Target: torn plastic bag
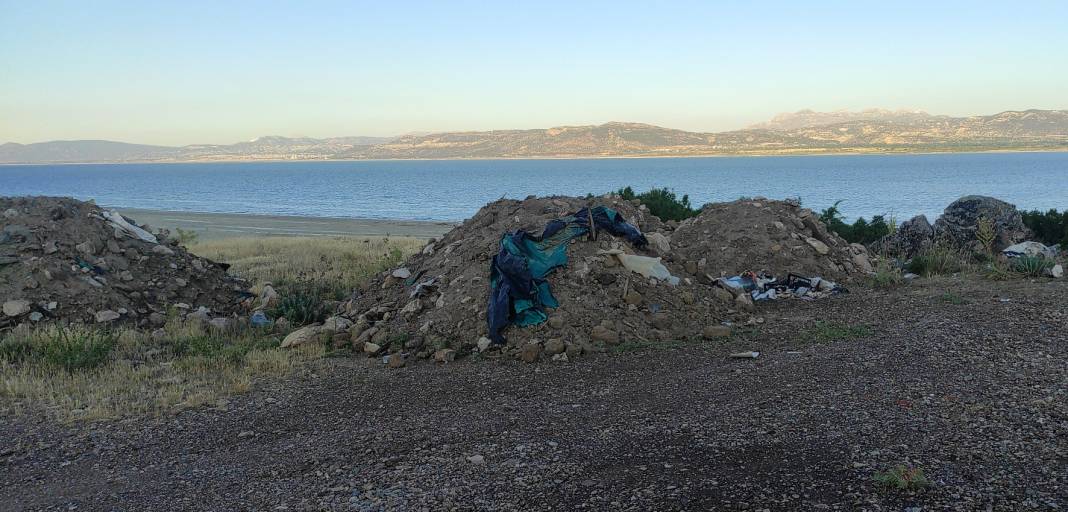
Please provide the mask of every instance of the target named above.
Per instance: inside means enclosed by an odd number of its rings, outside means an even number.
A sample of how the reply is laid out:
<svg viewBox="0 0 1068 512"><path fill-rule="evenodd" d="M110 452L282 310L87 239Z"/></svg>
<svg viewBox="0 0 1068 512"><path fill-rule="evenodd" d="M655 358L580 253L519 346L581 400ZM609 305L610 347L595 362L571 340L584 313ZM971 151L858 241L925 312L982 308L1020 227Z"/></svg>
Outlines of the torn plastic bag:
<svg viewBox="0 0 1068 512"><path fill-rule="evenodd" d="M670 274L669 270L662 264L660 257L650 257L627 254L622 251L617 249L605 251L598 251L599 254L605 254L614 256L624 267L643 276L665 281L674 286L680 282L679 278Z"/></svg>

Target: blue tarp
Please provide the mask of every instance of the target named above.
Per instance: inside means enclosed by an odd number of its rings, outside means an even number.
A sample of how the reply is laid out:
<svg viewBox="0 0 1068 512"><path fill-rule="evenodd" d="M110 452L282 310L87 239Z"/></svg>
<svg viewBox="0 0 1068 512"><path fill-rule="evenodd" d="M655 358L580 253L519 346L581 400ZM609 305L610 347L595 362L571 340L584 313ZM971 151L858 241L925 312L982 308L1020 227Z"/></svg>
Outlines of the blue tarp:
<svg viewBox="0 0 1068 512"><path fill-rule="evenodd" d="M567 217L549 222L539 237L522 230L517 230L504 235L501 240L499 252L491 262L490 291L487 310L489 337L494 343L505 343L501 331L510 324L535 325L544 322L547 318L544 307L556 308L560 304L552 294L546 277L552 270L567 264L567 249L571 240L588 234L591 217L597 230L602 230L624 238L637 247L644 247L648 242L636 227L630 224L615 210L602 206L584 208Z"/></svg>

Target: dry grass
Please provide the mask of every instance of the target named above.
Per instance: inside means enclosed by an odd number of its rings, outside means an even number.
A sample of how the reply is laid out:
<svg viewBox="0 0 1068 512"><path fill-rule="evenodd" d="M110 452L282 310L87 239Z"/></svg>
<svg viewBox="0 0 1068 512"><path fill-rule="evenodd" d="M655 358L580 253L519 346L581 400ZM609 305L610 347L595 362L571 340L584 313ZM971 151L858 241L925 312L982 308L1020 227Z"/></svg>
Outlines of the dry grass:
<svg viewBox="0 0 1068 512"><path fill-rule="evenodd" d="M238 238L207 241L190 245L190 251L201 256L231 264L230 272L258 285L268 281L281 288L297 285L306 286L309 282L326 283L333 294L340 299L374 274L399 263L425 245L425 240L402 237L325 238L316 237L263 237L259 238Z"/></svg>
<svg viewBox="0 0 1068 512"><path fill-rule="evenodd" d="M314 343L294 349L279 349L281 335L241 326L225 332L208 331L202 324L172 317L165 326L166 336L159 340L136 330L110 331L89 327L18 329L0 337L0 412L40 407L61 420L94 419L165 414L190 407L215 404L229 395L248 391L259 379L283 376L307 368L305 363L322 357L327 347ZM426 243L414 238L288 238L278 237L216 240L193 244L191 250L200 255L232 264L231 272L254 283L272 282L285 294L288 288L294 294L313 290L323 298L342 298L375 273L398 264Z"/></svg>
<svg viewBox="0 0 1068 512"><path fill-rule="evenodd" d="M207 332L201 325L171 319L166 328L167 338L158 340L135 330L106 331L85 327L49 327L11 332L0 341L0 408L15 411L28 407L43 408L54 417L63 420L88 420L129 416L159 415L206 404L213 404L230 395L248 391L258 379L283 376L304 368L306 362L320 358L325 352L324 345L312 344L295 349L279 349L280 336L249 329L238 329L224 333ZM80 361L73 365L67 361Z"/></svg>

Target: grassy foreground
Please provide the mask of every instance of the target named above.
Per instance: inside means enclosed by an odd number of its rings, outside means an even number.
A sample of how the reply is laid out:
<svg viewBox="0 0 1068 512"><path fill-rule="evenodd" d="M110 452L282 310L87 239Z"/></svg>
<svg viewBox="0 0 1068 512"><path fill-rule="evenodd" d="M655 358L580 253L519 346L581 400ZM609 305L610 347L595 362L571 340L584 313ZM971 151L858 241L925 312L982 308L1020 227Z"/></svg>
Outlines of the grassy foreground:
<svg viewBox="0 0 1068 512"><path fill-rule="evenodd" d="M157 336L131 329L88 326L21 328L0 335L0 410L14 412L27 408L42 409L61 420L87 420L128 416L155 416L198 405L223 405L226 396L250 390L258 379L277 377L304 370L307 363L325 356L327 347L311 343L294 349L278 348L285 333L251 328L239 322L222 331L195 321L185 321L174 314ZM231 272L257 285L270 281L285 294L288 288L306 289L308 282L320 283L322 292L336 297L347 296L371 275L403 260L426 242L410 238L278 238L216 240L192 245L191 250L197 254L232 265Z"/></svg>

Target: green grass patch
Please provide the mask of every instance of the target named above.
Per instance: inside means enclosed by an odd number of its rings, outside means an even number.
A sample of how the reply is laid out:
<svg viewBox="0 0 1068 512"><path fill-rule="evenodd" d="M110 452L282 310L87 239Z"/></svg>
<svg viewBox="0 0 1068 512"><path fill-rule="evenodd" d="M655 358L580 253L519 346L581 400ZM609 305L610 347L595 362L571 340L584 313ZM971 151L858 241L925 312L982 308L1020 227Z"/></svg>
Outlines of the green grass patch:
<svg viewBox="0 0 1068 512"><path fill-rule="evenodd" d="M970 263L970 259L956 249L944 244L938 244L911 258L907 265L908 272L927 277L938 275L947 275L961 272L967 269Z"/></svg>
<svg viewBox="0 0 1068 512"><path fill-rule="evenodd" d="M884 489L904 491L916 491L930 486L930 482L926 477L922 469L914 468L908 468L904 466L897 466L884 472L877 472L874 476L875 481Z"/></svg>
<svg viewBox="0 0 1068 512"><path fill-rule="evenodd" d="M95 368L106 362L116 342L116 336L109 331L86 329L68 329L56 327L48 327L30 332L18 331L4 338L0 343L0 360L11 363L39 365L62 369L69 372Z"/></svg>

